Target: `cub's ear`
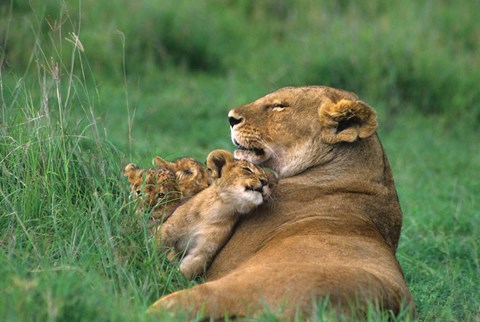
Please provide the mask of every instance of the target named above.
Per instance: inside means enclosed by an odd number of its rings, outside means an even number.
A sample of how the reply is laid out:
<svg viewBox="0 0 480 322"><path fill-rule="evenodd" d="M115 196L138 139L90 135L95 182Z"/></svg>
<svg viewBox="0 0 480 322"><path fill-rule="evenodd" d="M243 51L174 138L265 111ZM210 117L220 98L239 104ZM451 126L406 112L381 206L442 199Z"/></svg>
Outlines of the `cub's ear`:
<svg viewBox="0 0 480 322"><path fill-rule="evenodd" d="M145 182L147 186L150 185L154 185L158 183L156 181L157 177L155 174L155 171L152 169L147 169L146 172L146 177Z"/></svg>
<svg viewBox="0 0 480 322"><path fill-rule="evenodd" d="M124 171L124 175L127 176L128 181L133 184L137 179L143 175L143 170L140 169L137 165L133 163L129 163L125 168Z"/></svg>
<svg viewBox="0 0 480 322"><path fill-rule="evenodd" d="M351 100L343 99L335 103L331 101L324 102L319 110L319 116L322 129L322 141L328 144L332 144L340 142L353 142L359 139L368 137L375 133L377 126L377 121L376 112L369 106L363 102L358 100Z"/></svg>
<svg viewBox="0 0 480 322"><path fill-rule="evenodd" d="M234 157L232 153L226 150L217 149L211 152L210 152L207 158L206 162L207 168L211 171L211 175L212 179L220 178L222 174L222 170L226 164L230 163L234 161Z"/></svg>
<svg viewBox="0 0 480 322"><path fill-rule="evenodd" d="M174 162L170 162L165 160L159 156L157 156L152 160L152 164L156 167L164 167L173 171L174 172L176 172L176 166Z"/></svg>

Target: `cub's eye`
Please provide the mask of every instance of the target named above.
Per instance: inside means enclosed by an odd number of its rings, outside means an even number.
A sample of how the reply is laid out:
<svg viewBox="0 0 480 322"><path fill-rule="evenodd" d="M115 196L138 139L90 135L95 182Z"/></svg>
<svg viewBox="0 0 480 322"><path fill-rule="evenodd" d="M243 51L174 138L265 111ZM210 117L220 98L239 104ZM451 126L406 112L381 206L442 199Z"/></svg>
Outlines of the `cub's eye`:
<svg viewBox="0 0 480 322"><path fill-rule="evenodd" d="M157 196L159 199L163 199L165 196L165 194L163 193L158 193Z"/></svg>
<svg viewBox="0 0 480 322"><path fill-rule="evenodd" d="M245 167L243 168L243 169L246 173L250 174L254 172L250 169L251 168Z"/></svg>
<svg viewBox="0 0 480 322"><path fill-rule="evenodd" d="M182 170L182 172L183 174L189 176L187 175L191 175L194 173L189 169L186 169Z"/></svg>

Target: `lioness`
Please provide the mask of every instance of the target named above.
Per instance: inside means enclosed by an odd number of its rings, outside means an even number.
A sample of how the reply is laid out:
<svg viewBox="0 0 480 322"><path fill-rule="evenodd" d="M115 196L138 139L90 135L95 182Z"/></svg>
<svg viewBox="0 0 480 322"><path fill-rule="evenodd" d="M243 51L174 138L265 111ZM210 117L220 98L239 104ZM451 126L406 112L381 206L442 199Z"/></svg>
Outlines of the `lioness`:
<svg viewBox="0 0 480 322"><path fill-rule="evenodd" d="M219 249L223 246L230 235L233 227L240 215L248 213L264 202L271 194L272 179L260 168L245 160L235 160L232 154L225 150L214 150L207 156L207 167L212 170L213 183L209 187L195 195L186 203L178 207L169 219L161 226L160 241L164 246L172 247L176 253L183 256L180 265L180 271L186 278L191 279L203 273Z"/></svg>
<svg viewBox="0 0 480 322"><path fill-rule="evenodd" d="M315 315L316 302L328 297L332 309L339 313L363 315L370 303L398 314L402 303L414 310L412 298L404 280L401 268L395 256L402 222L402 214L388 161L376 133L377 123L376 112L352 93L328 87L283 88L249 104L232 109L229 113L232 140L237 147L235 156L273 169L281 177L273 197L275 201L272 207L260 207L252 215L241 218L230 239L214 259L207 273L208 282L163 297L152 305L148 311L190 309L193 316L202 311L205 317L244 316L259 314L267 307L287 319L293 319L298 313L307 318Z"/></svg>

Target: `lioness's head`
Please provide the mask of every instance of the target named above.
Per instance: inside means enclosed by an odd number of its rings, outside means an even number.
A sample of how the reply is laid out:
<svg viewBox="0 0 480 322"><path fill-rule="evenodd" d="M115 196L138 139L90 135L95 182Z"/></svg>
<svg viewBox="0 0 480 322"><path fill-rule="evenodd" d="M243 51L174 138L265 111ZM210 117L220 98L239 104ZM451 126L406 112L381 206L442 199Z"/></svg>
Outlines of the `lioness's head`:
<svg viewBox="0 0 480 322"><path fill-rule="evenodd" d="M271 196L272 189L277 181L275 173L265 171L261 168L246 160L239 160L234 158L233 154L225 150L218 149L211 152L207 158L207 166L210 170L215 184L220 187L226 200L231 200L232 203L237 203L241 204L241 213L249 212L253 208L261 204Z"/></svg>
<svg viewBox="0 0 480 322"><path fill-rule="evenodd" d="M313 86L295 88L289 87L278 90L259 99L249 104L232 109L228 115L231 128L231 138L237 149L234 154L236 158L247 160L270 168L276 171L280 177L288 177L299 173L310 167L324 164L340 157L334 153L334 146L345 143L351 143L371 136L375 133L377 126L376 114L373 109L358 99L356 95L352 93L327 87Z"/></svg>

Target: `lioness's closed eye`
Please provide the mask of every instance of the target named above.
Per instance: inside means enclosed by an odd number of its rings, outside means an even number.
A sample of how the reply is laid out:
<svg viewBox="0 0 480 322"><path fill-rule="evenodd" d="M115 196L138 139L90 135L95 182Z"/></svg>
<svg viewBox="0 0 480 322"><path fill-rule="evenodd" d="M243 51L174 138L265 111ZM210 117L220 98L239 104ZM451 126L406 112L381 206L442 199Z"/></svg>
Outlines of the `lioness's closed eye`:
<svg viewBox="0 0 480 322"><path fill-rule="evenodd" d="M264 170L248 161L242 160L236 160L230 152L223 150L214 150L207 156L207 166L212 172L213 183L206 189L197 194L184 204L177 208L170 218L161 227L159 242L165 246L173 248L174 252L185 255L180 264L180 271L186 278L190 279L203 273L206 269L217 252L226 242L239 215L248 213L261 204L270 196L272 187L276 182L276 177L272 174L268 175Z"/></svg>

